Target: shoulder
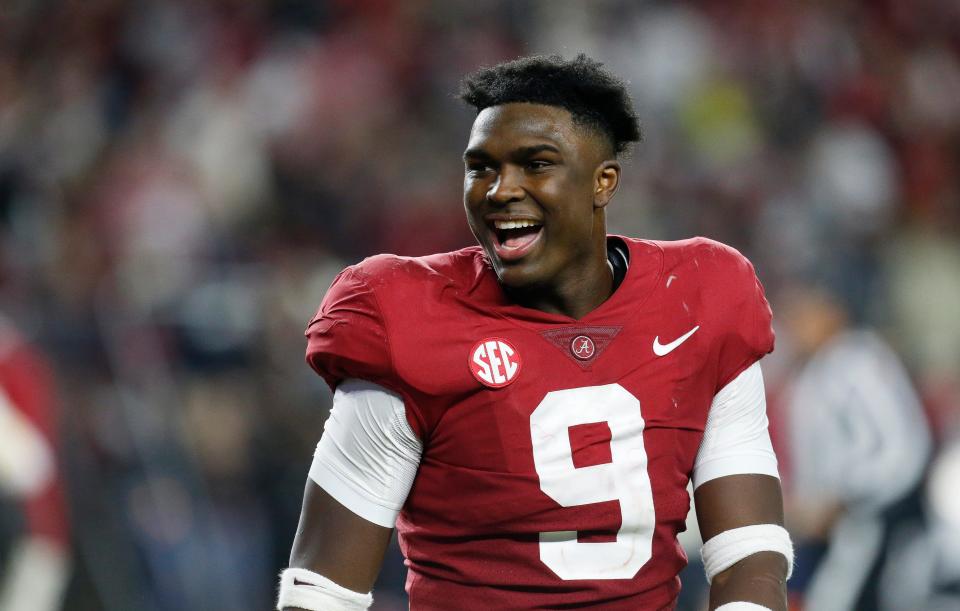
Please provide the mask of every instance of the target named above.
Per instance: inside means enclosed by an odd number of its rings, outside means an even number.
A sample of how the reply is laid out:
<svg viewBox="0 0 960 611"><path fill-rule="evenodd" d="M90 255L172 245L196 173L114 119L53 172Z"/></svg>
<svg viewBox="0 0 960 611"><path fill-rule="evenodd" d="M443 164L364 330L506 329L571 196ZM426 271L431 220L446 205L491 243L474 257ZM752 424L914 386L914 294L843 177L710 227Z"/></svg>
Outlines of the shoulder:
<svg viewBox="0 0 960 611"><path fill-rule="evenodd" d="M752 269L750 262L741 252L731 246L712 239L700 236L679 240L655 240L617 236L624 241L633 255L638 254L642 256L653 254L661 256L665 270L686 265L713 271L733 268Z"/></svg>
<svg viewBox="0 0 960 611"><path fill-rule="evenodd" d="M373 256L343 270L328 290L317 312L307 327L307 362L334 388L345 379L356 378L375 383L399 393L411 407L416 403L415 396L425 380L436 380L436 368L423 366L424 359L442 360L443 348L456 336L465 311L462 305L469 286L489 271L479 247L421 257L404 257L385 254ZM418 415L415 429L422 432L422 420Z"/></svg>
<svg viewBox="0 0 960 611"><path fill-rule="evenodd" d="M482 261L473 248L422 257L404 257L386 254L376 255L344 269L331 284L305 331L307 341L306 360L334 389L343 379L356 378L373 382L402 393L405 387L402 375L397 372L397 352L403 361L405 341L421 332L428 302L440 301L428 297L442 294L449 285L477 273Z"/></svg>
<svg viewBox="0 0 960 611"><path fill-rule="evenodd" d="M414 284L422 287L423 283L440 283L459 282L482 273L486 265L482 250L478 245L454 251L417 257L409 257L390 254L381 254L367 258L346 270L374 289L397 289L409 284Z"/></svg>
<svg viewBox="0 0 960 611"><path fill-rule="evenodd" d="M696 237L687 239L672 241L625 239L632 253L643 255L655 250L661 260L660 282L666 285L699 294L713 301L728 304L732 301L755 298L759 282L753 264L738 250L726 244L704 237Z"/></svg>
<svg viewBox="0 0 960 611"><path fill-rule="evenodd" d="M718 389L723 387L751 364L773 349L772 313L752 263L735 248L708 238L698 237L679 241L650 241L662 251L662 266L657 291L670 303L676 304L696 319L702 338L709 338L718 368Z"/></svg>
<svg viewBox="0 0 960 611"><path fill-rule="evenodd" d="M394 296L400 299L418 292L422 294L429 284L438 287L470 281L483 274L487 264L479 247L471 247L456 251L419 257L408 257L391 254L380 254L369 257L358 263L347 267L339 273L327 291L311 323L315 322L333 309L346 304L353 306L364 304L368 308L376 310L378 301Z"/></svg>
<svg viewBox="0 0 960 611"><path fill-rule="evenodd" d="M687 239L674 241L652 241L664 252L664 264L667 269L691 267L701 274L714 274L745 273L754 274L754 270L750 261L736 249L723 243L704 237L696 237Z"/></svg>
<svg viewBox="0 0 960 611"><path fill-rule="evenodd" d="M483 264L482 250L478 245L454 251L415 257L401 256L393 254L380 254L369 257L348 269L354 269L358 273L375 280L379 283L386 282L396 278L405 279L411 277L420 279L435 276L459 276L469 272Z"/></svg>

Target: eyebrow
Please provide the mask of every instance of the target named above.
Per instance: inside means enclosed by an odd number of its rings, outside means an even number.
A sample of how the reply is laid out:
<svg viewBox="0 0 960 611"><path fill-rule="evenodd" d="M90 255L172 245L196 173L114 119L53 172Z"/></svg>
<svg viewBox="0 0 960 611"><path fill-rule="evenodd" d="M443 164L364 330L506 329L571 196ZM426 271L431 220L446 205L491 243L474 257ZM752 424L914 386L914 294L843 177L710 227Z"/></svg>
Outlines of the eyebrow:
<svg viewBox="0 0 960 611"><path fill-rule="evenodd" d="M510 151L510 156L514 158L525 158L530 157L542 152L552 152L558 154L562 152L556 147L549 144L540 144L537 145L522 147ZM464 160L471 159L487 159L492 158L490 154L484 150L479 148L468 148L463 155Z"/></svg>

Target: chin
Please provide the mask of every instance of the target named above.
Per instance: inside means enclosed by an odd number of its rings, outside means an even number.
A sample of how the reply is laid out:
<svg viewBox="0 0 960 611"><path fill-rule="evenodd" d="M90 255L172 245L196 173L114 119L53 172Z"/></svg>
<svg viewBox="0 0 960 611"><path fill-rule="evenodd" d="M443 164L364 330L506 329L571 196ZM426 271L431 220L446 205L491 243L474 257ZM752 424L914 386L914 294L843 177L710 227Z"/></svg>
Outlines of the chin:
<svg viewBox="0 0 960 611"><path fill-rule="evenodd" d="M545 265L542 249L538 249L519 259L505 261L498 256L493 248L484 243L485 254L498 278L499 283L505 288L518 289L524 289L544 284L546 280L550 275Z"/></svg>
<svg viewBox="0 0 960 611"><path fill-rule="evenodd" d="M536 266L528 263L521 262L505 265L501 261L493 265L500 284L505 288L521 290L534 287L543 283L543 274Z"/></svg>

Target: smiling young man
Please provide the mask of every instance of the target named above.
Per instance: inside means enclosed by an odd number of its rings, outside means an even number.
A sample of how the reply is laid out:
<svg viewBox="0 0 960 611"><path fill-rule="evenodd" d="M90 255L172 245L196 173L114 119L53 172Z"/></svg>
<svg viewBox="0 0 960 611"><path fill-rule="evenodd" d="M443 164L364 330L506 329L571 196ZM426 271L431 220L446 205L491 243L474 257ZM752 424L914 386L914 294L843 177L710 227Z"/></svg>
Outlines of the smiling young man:
<svg viewBox="0 0 960 611"><path fill-rule="evenodd" d="M674 607L686 558L676 540L689 508L688 481L693 480L713 610L785 609L785 583L793 557L789 537L782 528L782 504L775 456L770 448L759 359L773 348L770 311L750 263L735 250L703 238L665 243L607 235L604 211L618 189L621 169L616 156L639 137L639 127L623 83L585 56L568 61L558 57L529 57L481 70L465 80L462 98L478 110L465 153L464 206L479 247L419 258L377 255L341 272L307 329L307 361L335 389L334 406L315 454L289 568L282 574L278 609L366 609L394 525L408 566L407 588L411 609L669 609Z"/></svg>

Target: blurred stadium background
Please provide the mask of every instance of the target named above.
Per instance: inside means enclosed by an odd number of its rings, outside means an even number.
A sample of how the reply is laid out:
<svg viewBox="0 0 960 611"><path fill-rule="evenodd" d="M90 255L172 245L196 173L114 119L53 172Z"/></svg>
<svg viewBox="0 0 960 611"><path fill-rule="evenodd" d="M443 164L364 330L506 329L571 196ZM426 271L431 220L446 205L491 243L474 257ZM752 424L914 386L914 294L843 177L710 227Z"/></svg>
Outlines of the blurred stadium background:
<svg viewBox="0 0 960 611"><path fill-rule="evenodd" d="M630 81L646 137L626 163L626 181L611 210L611 230L660 240L705 235L737 246L755 262L778 319L778 351L765 362L773 432L781 457L791 526L802 550L792 599L795 609L853 608L838 594L808 596L814 563L844 521L899 524L871 548L851 548L840 582L876 589L883 609L959 609L960 473L955 445L960 437L960 8L955 0L869 0L656 2L301 0L5 0L0 5L0 383L0 446L9 450L0 471L0 608L9 611L61 609L76 611L259 610L271 608L277 572L286 565L309 463L331 395L303 363L303 329L337 270L375 252L421 255L473 243L462 214L460 157L473 115L452 97L461 76L479 66L530 53L590 54ZM877 368L828 367L848 383L849 406L884 404L884 411L816 416L821 401L797 399L797 385L819 389L813 363L826 338L843 328L875 330L903 361L876 341ZM378 609L405 609L402 568L394 550L376 591ZM702 578L691 571L682 609L701 609ZM821 427L846 422L839 443ZM43 468L45 448L52 448L57 459Z"/></svg>

